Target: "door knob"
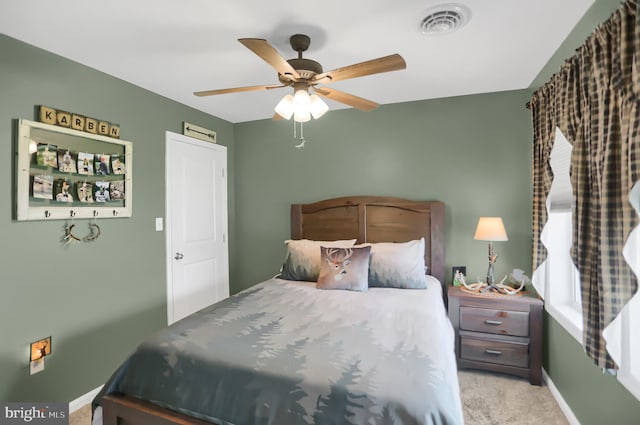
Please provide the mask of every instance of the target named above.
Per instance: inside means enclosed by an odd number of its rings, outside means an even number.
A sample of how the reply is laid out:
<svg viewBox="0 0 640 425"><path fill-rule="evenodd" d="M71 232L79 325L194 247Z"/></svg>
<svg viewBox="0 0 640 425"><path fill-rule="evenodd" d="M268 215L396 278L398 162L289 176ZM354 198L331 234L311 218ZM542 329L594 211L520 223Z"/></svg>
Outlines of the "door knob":
<svg viewBox="0 0 640 425"><path fill-rule="evenodd" d="M176 253L174 258L177 260L180 260L185 256L181 253L178 252Z"/></svg>

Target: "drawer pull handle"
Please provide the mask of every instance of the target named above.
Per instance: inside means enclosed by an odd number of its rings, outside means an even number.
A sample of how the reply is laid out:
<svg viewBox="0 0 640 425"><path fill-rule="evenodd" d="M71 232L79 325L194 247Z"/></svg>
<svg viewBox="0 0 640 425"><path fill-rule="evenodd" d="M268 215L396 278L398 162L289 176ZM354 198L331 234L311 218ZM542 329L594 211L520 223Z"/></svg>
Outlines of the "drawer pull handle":
<svg viewBox="0 0 640 425"><path fill-rule="evenodd" d="M485 324L492 325L501 325L503 323L502 321L490 320L485 320Z"/></svg>
<svg viewBox="0 0 640 425"><path fill-rule="evenodd" d="M495 350L487 349L486 348L485 353L493 355L501 355L502 353L501 351Z"/></svg>

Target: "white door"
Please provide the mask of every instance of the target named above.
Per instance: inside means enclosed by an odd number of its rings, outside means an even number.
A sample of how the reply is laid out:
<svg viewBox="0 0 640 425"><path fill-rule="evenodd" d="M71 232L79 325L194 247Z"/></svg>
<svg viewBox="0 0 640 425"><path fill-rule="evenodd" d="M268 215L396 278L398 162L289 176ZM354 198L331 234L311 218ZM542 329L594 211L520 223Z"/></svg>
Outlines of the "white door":
<svg viewBox="0 0 640 425"><path fill-rule="evenodd" d="M227 228L227 185L226 172L227 156L226 147L170 132L166 132L166 163L167 265L167 295L168 323L170 324L192 313L229 296Z"/></svg>

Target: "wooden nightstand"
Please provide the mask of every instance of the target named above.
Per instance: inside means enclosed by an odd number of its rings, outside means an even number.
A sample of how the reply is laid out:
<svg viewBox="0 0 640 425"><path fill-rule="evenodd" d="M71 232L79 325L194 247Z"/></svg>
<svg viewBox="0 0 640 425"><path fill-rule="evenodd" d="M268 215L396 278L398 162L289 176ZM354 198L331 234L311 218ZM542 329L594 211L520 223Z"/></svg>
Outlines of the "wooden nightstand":
<svg viewBox="0 0 640 425"><path fill-rule="evenodd" d="M506 373L529 378L531 384L542 385L541 367L542 349L542 314L543 302L536 297L530 295L504 295L491 292L480 294L456 287L450 286L448 290L448 313L455 331L455 351L459 368L474 368Z"/></svg>

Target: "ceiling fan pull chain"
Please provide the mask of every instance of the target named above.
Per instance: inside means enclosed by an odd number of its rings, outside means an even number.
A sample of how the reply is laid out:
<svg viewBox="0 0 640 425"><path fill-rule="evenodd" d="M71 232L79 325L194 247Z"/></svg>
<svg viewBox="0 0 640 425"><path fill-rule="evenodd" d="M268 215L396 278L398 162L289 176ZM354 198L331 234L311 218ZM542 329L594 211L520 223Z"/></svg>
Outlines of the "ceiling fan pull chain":
<svg viewBox="0 0 640 425"><path fill-rule="evenodd" d="M304 140L303 128L303 124L301 121L300 126L300 132L301 134L300 139L300 143L296 145L294 146L299 149L303 148L306 142L305 138ZM296 134L295 129L296 129L295 125L296 125L294 120L294 139L296 138Z"/></svg>

